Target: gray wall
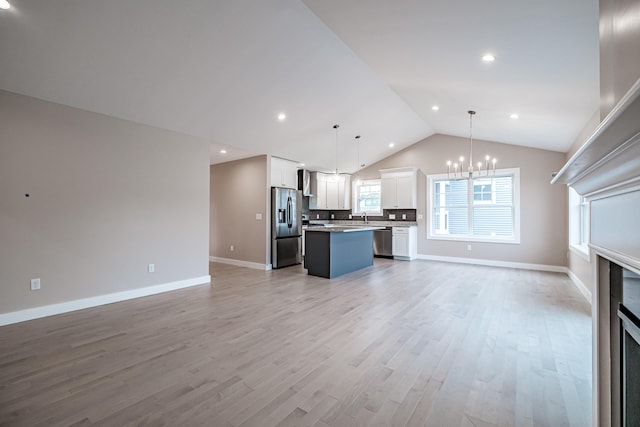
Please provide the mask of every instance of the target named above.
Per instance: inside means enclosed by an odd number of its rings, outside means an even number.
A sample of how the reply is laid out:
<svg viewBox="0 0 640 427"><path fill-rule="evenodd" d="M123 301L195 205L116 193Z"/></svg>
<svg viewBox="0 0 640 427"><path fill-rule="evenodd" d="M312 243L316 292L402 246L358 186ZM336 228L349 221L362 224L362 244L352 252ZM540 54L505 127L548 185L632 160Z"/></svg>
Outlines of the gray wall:
<svg viewBox="0 0 640 427"><path fill-rule="evenodd" d="M578 254L570 250L568 260L568 268L585 286L593 295L594 282L592 268L592 261L588 261ZM569 160L574 154L594 132L600 122L600 114L598 109L592 116L576 139L567 153L566 160Z"/></svg>
<svg viewBox="0 0 640 427"><path fill-rule="evenodd" d="M379 177L379 169L409 166L418 167L424 175L420 176L418 188L418 214L422 214L424 218L418 220L418 253L424 255L482 259L497 261L563 266L567 266L567 191L565 187L550 185L551 173L560 169L565 162L565 154L549 151L479 140L474 140L474 151L480 157L488 153L497 158L499 168L520 167L521 195L521 241L520 245L510 244L486 243L472 242L472 251L466 251L467 242L430 240L426 238L428 213L426 209L427 192L425 175L446 173L446 160L455 158L468 151L469 138L441 135L434 135L415 144L402 151L362 170L360 174L361 179L374 178Z"/></svg>
<svg viewBox="0 0 640 427"><path fill-rule="evenodd" d="M267 156L259 156L210 166L210 224L210 256L267 265L267 247L269 216L267 210L268 175L267 162ZM262 214L262 220L256 220L257 213ZM234 251L230 250L230 245L234 245Z"/></svg>
<svg viewBox="0 0 640 427"><path fill-rule="evenodd" d="M640 25L638 25L638 10L639 4L638 0L599 0L600 16L600 116L602 120L629 89L640 77Z"/></svg>
<svg viewBox="0 0 640 427"><path fill-rule="evenodd" d="M208 142L187 136L7 92L0 90L0 314L208 275L208 190L209 156ZM30 278L42 278L41 291L29 291ZM148 263L156 263L156 273L147 273Z"/></svg>

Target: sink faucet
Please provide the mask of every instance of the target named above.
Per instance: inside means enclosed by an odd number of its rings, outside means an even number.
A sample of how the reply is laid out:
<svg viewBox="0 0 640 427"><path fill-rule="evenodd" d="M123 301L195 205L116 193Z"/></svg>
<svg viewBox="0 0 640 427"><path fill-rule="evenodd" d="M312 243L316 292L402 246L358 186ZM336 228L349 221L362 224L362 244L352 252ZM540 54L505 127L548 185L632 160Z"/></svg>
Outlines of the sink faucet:
<svg viewBox="0 0 640 427"><path fill-rule="evenodd" d="M362 214L364 214L364 223L367 224L368 222L367 216L367 212L366 211Z"/></svg>

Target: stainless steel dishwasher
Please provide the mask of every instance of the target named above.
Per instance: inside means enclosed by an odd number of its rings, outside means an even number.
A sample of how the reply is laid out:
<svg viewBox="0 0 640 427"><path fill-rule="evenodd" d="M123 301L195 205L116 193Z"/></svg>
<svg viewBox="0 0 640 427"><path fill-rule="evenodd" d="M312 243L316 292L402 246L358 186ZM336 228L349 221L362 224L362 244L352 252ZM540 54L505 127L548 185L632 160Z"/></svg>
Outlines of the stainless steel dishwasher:
<svg viewBox="0 0 640 427"><path fill-rule="evenodd" d="M392 227L387 227L384 229L374 230L374 255L380 257L392 257Z"/></svg>

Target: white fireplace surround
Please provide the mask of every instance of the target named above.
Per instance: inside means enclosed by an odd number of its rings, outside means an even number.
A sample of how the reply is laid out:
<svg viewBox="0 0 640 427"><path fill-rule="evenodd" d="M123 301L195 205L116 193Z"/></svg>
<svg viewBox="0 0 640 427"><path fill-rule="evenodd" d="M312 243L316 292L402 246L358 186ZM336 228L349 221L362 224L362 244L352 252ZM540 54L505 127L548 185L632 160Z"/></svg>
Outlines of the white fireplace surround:
<svg viewBox="0 0 640 427"><path fill-rule="evenodd" d="M620 402L612 402L610 338L610 315L609 260L640 275L640 80L638 80L614 108L602 121L593 134L555 176L551 183L566 184L588 199L590 207L590 249L596 253L598 262L593 263L593 302L592 306L593 326L593 425L599 427L610 427L612 423L612 410Z"/></svg>

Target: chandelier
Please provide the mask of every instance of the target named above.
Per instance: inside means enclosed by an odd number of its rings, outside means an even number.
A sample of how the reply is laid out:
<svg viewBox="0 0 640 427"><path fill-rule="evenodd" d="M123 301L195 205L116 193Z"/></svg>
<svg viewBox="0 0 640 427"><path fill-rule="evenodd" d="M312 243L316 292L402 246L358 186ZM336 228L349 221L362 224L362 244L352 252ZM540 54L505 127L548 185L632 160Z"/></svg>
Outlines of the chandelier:
<svg viewBox="0 0 640 427"><path fill-rule="evenodd" d="M447 178L460 179L479 177L483 175L488 176L492 171L494 176L495 174L497 158L492 159L490 155L486 155L485 158L484 169L482 162L478 162L474 169L473 156L473 145L472 122L473 117L476 113L474 110L469 110L470 129L469 160L467 171L465 171L465 159L463 155L459 159L459 163L453 163L449 159L447 162Z"/></svg>

